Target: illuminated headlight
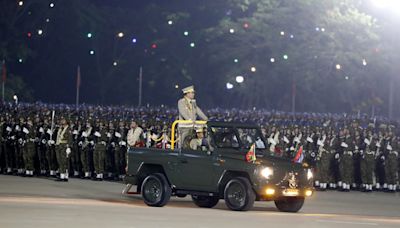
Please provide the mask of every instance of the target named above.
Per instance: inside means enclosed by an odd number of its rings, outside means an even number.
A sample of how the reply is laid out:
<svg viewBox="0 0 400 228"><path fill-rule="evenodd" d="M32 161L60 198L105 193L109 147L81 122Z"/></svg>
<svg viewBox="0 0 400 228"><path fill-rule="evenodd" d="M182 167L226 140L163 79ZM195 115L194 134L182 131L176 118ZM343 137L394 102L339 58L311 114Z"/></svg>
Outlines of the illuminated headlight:
<svg viewBox="0 0 400 228"><path fill-rule="evenodd" d="M307 172L307 179L309 180L313 178L313 173L311 169L308 169Z"/></svg>
<svg viewBox="0 0 400 228"><path fill-rule="evenodd" d="M269 178L273 175L273 169L269 167L267 167L261 170L261 175L266 178L268 179Z"/></svg>

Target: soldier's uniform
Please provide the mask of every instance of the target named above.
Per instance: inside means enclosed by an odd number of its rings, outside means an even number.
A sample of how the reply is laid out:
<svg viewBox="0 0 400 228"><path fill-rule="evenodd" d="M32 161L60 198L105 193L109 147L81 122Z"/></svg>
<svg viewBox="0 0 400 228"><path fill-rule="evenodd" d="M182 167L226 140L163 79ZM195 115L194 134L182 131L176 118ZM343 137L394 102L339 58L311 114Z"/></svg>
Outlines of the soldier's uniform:
<svg viewBox="0 0 400 228"><path fill-rule="evenodd" d="M15 157L17 172L18 175L23 175L25 174L24 170L23 155L22 151L25 144L25 141L24 134L22 131L22 125L24 124L24 120L22 117L18 123L17 122L14 129L15 145Z"/></svg>
<svg viewBox="0 0 400 228"><path fill-rule="evenodd" d="M15 166L15 162L14 143L12 138L13 134L12 130L13 128L11 121L11 119L7 118L6 117L6 121L3 125L2 129L3 129L2 133L3 143L3 147L5 156L6 168L6 172L7 174L11 174L13 173L13 169Z"/></svg>
<svg viewBox="0 0 400 228"><path fill-rule="evenodd" d="M197 106L196 102L197 101L186 96L189 93L194 93L195 91L193 86L190 86L183 89L182 90L185 96L178 101L178 105L179 119L182 120L190 120L194 121L197 120L197 116L198 116L203 120L208 120L207 116L205 115L201 109ZM179 127L179 133L180 131L179 140L179 146L182 147L186 137L192 130L192 126L186 128L184 124L181 124L177 127Z"/></svg>
<svg viewBox="0 0 400 228"><path fill-rule="evenodd" d="M98 123L96 127L95 128L94 135L94 139L95 143L93 156L94 168L96 175L96 179L99 180L103 180L104 176L105 168L106 144L107 146L107 133L102 123Z"/></svg>
<svg viewBox="0 0 400 228"><path fill-rule="evenodd" d="M385 155L384 155L382 146L384 145L384 140L382 135L380 135L376 137L374 149L375 153L375 167L376 173L375 171L376 177L376 185L375 187L378 191L383 189L385 181L385 172L384 168L385 164Z"/></svg>
<svg viewBox="0 0 400 228"><path fill-rule="evenodd" d="M40 174L42 175L46 175L48 168L48 163L46 154L47 144L47 139L46 135L47 121L44 122L44 123L39 126L37 136L39 140L38 145L38 154L39 164Z"/></svg>
<svg viewBox="0 0 400 228"><path fill-rule="evenodd" d="M328 186L329 180L329 171L330 157L330 153L328 144L330 139L324 134L317 140L318 150L316 168L318 173L319 187L322 190L326 190Z"/></svg>
<svg viewBox="0 0 400 228"><path fill-rule="evenodd" d="M36 148L35 144L38 140L36 136L35 128L32 123L29 119L26 124L23 126L22 131L23 135L22 137L23 141L23 145L21 147L24 162L25 168L25 176L33 176L34 166L35 146Z"/></svg>
<svg viewBox="0 0 400 228"><path fill-rule="evenodd" d="M360 147L361 163L360 165L361 173L362 186L364 191L372 191L373 180L373 176L375 167L374 164L375 152L372 148L373 138L371 134L364 134L363 140Z"/></svg>
<svg viewBox="0 0 400 228"><path fill-rule="evenodd" d="M64 181L68 181L68 159L71 152L72 141L72 137L71 130L68 124L65 119L61 119L61 127L60 125L57 132L56 143L55 145L57 161L59 166L60 178L57 180Z"/></svg>
<svg viewBox="0 0 400 228"><path fill-rule="evenodd" d="M116 175L120 180L122 177L125 173L126 158L127 148L127 131L125 127L124 122L121 120L119 123L119 127L115 130L114 135L114 139L116 143L115 154L114 152L115 170Z"/></svg>
<svg viewBox="0 0 400 228"><path fill-rule="evenodd" d="M56 170L58 169L57 158L56 160L55 142L56 134L53 133L56 132L54 128L53 130L51 125L48 125L46 129L45 130L46 133L44 137L45 141L47 141L46 156L46 157L48 164L48 168L50 171L50 176L55 177L56 175Z"/></svg>
<svg viewBox="0 0 400 228"><path fill-rule="evenodd" d="M92 126L91 125L88 121L86 127L84 131L82 131L80 144L82 147L81 155L82 171L84 173L84 177L86 178L90 178L91 176L91 166L92 150L94 145L93 130Z"/></svg>
<svg viewBox="0 0 400 228"><path fill-rule="evenodd" d="M80 176L81 168L81 163L80 158L81 148L83 148L79 145L81 132L81 125L79 121L76 121L73 127L72 128L72 152L70 156L71 164L73 172L74 177L78 177Z"/></svg>
<svg viewBox="0 0 400 228"><path fill-rule="evenodd" d="M386 157L386 164L385 168L386 178L388 186L388 191L392 192L396 191L397 180L398 166L398 146L397 141L394 136L391 141L389 141L386 146L387 150L389 151L387 156Z"/></svg>

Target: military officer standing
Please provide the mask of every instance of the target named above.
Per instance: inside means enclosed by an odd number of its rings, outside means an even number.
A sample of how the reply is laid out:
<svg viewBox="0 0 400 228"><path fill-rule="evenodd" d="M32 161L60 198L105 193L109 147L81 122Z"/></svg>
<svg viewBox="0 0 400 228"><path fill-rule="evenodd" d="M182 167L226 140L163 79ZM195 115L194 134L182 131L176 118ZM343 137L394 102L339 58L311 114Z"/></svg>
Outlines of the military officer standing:
<svg viewBox="0 0 400 228"><path fill-rule="evenodd" d="M33 175L34 165L35 147L35 143L39 140L36 137L35 126L34 128L33 123L31 119L28 119L26 124L23 127L22 131L24 135L23 137L24 141L24 143L22 147L22 152L25 168L25 176L32 177Z"/></svg>
<svg viewBox="0 0 400 228"><path fill-rule="evenodd" d="M58 127L56 142L56 156L59 167L60 177L56 180L61 181L68 181L68 160L70 153L71 155L72 137L71 130L69 127L67 120L63 117L62 116L60 123L61 124L59 128Z"/></svg>
<svg viewBox="0 0 400 228"><path fill-rule="evenodd" d="M178 103L179 119L182 120L189 120L196 121L198 116L199 118L203 120L208 120L207 116L204 114L202 110L198 107L195 98L194 100L195 94L194 86L190 86L183 89L182 90L184 97L179 100ZM180 133L180 138L179 143L181 148L183 141L192 129L191 126L185 128L185 125L181 124L179 129Z"/></svg>

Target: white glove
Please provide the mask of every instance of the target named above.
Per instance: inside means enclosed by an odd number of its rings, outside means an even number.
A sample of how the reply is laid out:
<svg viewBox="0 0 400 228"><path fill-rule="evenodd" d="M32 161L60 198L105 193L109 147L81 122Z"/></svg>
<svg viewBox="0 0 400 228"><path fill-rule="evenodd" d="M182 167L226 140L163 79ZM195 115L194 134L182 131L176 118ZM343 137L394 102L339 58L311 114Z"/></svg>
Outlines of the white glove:
<svg viewBox="0 0 400 228"><path fill-rule="evenodd" d="M13 130L8 126L7 125L6 131L11 132Z"/></svg>
<svg viewBox="0 0 400 228"><path fill-rule="evenodd" d="M86 137L84 138L88 137L88 135L85 131L83 132L82 133L82 137Z"/></svg>
<svg viewBox="0 0 400 228"><path fill-rule="evenodd" d="M313 139L311 137L307 137L306 141L307 139L307 142L312 143L313 143Z"/></svg>
<svg viewBox="0 0 400 228"><path fill-rule="evenodd" d="M77 135L78 133L77 129L76 131L75 129L72 134Z"/></svg>
<svg viewBox="0 0 400 228"><path fill-rule="evenodd" d="M46 132L47 134L52 135L52 130L50 129L49 128Z"/></svg>
<svg viewBox="0 0 400 228"><path fill-rule="evenodd" d="M20 131L21 130L19 126L20 125L16 125L15 129L16 131Z"/></svg>
<svg viewBox="0 0 400 228"><path fill-rule="evenodd" d="M379 149L381 146L381 145L378 141L378 143L376 143L376 145Z"/></svg>
<svg viewBox="0 0 400 228"><path fill-rule="evenodd" d="M288 144L289 143L289 139L285 136L284 135L283 141Z"/></svg>
<svg viewBox="0 0 400 228"><path fill-rule="evenodd" d="M111 133L107 133L107 137L110 138L111 138Z"/></svg>
<svg viewBox="0 0 400 228"><path fill-rule="evenodd" d="M369 147L370 143L369 139L365 138L364 141L364 143L368 145Z"/></svg>
<svg viewBox="0 0 400 228"><path fill-rule="evenodd" d="M66 150L67 158L71 152L71 150L72 149L68 148Z"/></svg>
<svg viewBox="0 0 400 228"><path fill-rule="evenodd" d="M111 145L113 147L115 147L115 142L112 142Z"/></svg>
<svg viewBox="0 0 400 228"><path fill-rule="evenodd" d="M335 155L335 159L339 159L340 155L338 153L336 154Z"/></svg>
<svg viewBox="0 0 400 228"><path fill-rule="evenodd" d="M15 140L15 136L11 136L11 139L14 140Z"/></svg>
<svg viewBox="0 0 400 228"><path fill-rule="evenodd" d="M290 148L291 151L294 151L295 149L292 145Z"/></svg>
<svg viewBox="0 0 400 228"><path fill-rule="evenodd" d="M82 141L79 141L78 144L80 146L82 146L83 145Z"/></svg>
<svg viewBox="0 0 400 228"><path fill-rule="evenodd" d="M54 140L48 140L48 145L50 145L50 146L54 144L55 143Z"/></svg>
<svg viewBox="0 0 400 228"><path fill-rule="evenodd" d="M122 141L120 142L122 146L126 146L126 142L124 141Z"/></svg>
<svg viewBox="0 0 400 228"><path fill-rule="evenodd" d="M121 134L119 132L115 132L115 135L117 138L121 138Z"/></svg>
<svg viewBox="0 0 400 228"><path fill-rule="evenodd" d="M94 134L96 137L101 137L101 134L100 133L96 131Z"/></svg>
<svg viewBox="0 0 400 228"><path fill-rule="evenodd" d="M317 143L318 144L316 145L323 146L323 144L321 140L318 140Z"/></svg>
<svg viewBox="0 0 400 228"><path fill-rule="evenodd" d="M347 148L349 146L344 142L342 142L341 145L341 147Z"/></svg>
<svg viewBox="0 0 400 228"><path fill-rule="evenodd" d="M388 144L386 149L388 150L392 150L392 148L390 144Z"/></svg>
<svg viewBox="0 0 400 228"><path fill-rule="evenodd" d="M25 134L29 134L29 130L28 129L24 127L23 130L23 131Z"/></svg>
<svg viewBox="0 0 400 228"><path fill-rule="evenodd" d="M44 139L43 138L41 142L43 143L41 144L46 144L48 142Z"/></svg>
<svg viewBox="0 0 400 228"><path fill-rule="evenodd" d="M94 145L94 141L92 141L88 142L92 145Z"/></svg>
<svg viewBox="0 0 400 228"><path fill-rule="evenodd" d="M41 127L40 126L39 131L40 133L44 133L44 129Z"/></svg>

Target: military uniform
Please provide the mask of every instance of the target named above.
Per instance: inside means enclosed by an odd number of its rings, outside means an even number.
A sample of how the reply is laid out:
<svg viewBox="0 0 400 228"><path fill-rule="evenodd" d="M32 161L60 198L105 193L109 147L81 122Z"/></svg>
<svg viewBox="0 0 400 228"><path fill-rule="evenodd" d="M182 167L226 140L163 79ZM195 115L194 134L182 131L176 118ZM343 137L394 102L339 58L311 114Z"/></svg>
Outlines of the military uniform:
<svg viewBox="0 0 400 228"><path fill-rule="evenodd" d="M82 169L85 178L90 178L91 176L91 161L90 161L92 157L92 150L94 146L93 135L93 129L90 124L87 124L87 125L84 131L82 131L80 144L82 147L81 155Z"/></svg>
<svg viewBox="0 0 400 228"><path fill-rule="evenodd" d="M386 178L388 186L388 190L392 192L396 191L397 177L398 169L398 165L397 163L399 154L398 153L398 146L397 141L394 139L388 142L386 146L387 150L389 151L386 160L386 164L385 168Z"/></svg>
<svg viewBox="0 0 400 228"><path fill-rule="evenodd" d="M186 94L195 92L193 86L190 86L185 88L181 91L186 95L178 101L178 105L179 119L182 120L190 120L194 121L197 120L197 116L198 116L203 120L208 120L207 116L205 115L201 109L197 106L196 101L196 100L188 98ZM190 132L193 129L190 127L188 127L183 124L181 124L177 127L179 127L179 133L180 131L179 140L179 146L182 147L186 137Z"/></svg>
<svg viewBox="0 0 400 228"><path fill-rule="evenodd" d="M21 149L23 157L25 168L24 166L26 176L33 176L34 166L35 147L35 143L39 140L36 137L35 128L29 120L28 123L31 123L23 126L22 131L23 135L21 138L23 139L23 143L21 147Z"/></svg>
<svg viewBox="0 0 400 228"><path fill-rule="evenodd" d="M64 124L63 124L58 128L56 140L56 154L57 160L59 167L60 176L60 180L64 181L68 181L68 162L69 156L71 153L72 140L72 136L70 126L66 123Z"/></svg>
<svg viewBox="0 0 400 228"><path fill-rule="evenodd" d="M94 139L95 143L93 155L94 170L96 174L96 179L99 180L103 180L104 176L105 168L106 144L107 146L107 135L106 130L102 124L96 126L94 133Z"/></svg>
<svg viewBox="0 0 400 228"><path fill-rule="evenodd" d="M127 151L127 137L126 139L127 134L126 129L122 120L119 124L119 128L115 130L114 135L116 143L115 153L114 155L115 167L115 171L118 178L122 178L122 175L125 174L126 155Z"/></svg>

